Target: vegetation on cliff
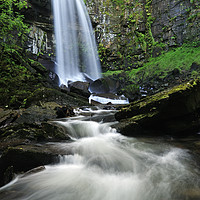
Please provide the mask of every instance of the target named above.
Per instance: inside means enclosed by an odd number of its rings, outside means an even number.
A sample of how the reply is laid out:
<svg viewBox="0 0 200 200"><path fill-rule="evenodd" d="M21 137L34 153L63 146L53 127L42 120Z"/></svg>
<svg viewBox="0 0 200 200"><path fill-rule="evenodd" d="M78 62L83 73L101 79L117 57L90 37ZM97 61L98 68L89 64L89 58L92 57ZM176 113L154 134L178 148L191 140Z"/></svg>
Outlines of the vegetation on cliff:
<svg viewBox="0 0 200 200"><path fill-rule="evenodd" d="M28 27L23 21L24 16L19 13L19 11L27 7L27 3L25 0L21 1L13 0L3 0L0 6L1 11L0 16L0 24L1 28L0 33L0 49L1 53L0 58L0 86L1 84L0 93L0 105L11 106L15 103L18 107L22 103L24 99L30 92L30 85L25 85L30 81L32 86L39 84L40 74L35 74L36 78L31 72L33 71L37 72L31 67L31 61L27 58L25 54L25 50L27 45L27 35L29 31Z"/></svg>
<svg viewBox="0 0 200 200"><path fill-rule="evenodd" d="M104 77L111 77L116 79L121 80L123 86L121 92L128 96L131 99L135 100L141 97L141 90L146 93L142 95L152 94L157 92L168 88L173 86L190 80L199 77L200 73L200 47L198 43L189 43L183 45L180 47L174 48L168 51L162 51L158 57L153 57L149 58L147 62L142 65L142 67L135 69L125 71L121 70L113 71L108 71L104 73Z"/></svg>

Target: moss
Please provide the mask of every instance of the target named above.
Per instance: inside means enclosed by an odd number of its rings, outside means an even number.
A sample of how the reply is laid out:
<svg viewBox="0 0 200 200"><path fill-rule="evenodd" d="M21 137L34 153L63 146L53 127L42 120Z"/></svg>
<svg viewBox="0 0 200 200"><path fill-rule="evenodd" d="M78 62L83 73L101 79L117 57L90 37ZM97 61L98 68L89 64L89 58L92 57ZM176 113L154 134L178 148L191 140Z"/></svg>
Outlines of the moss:
<svg viewBox="0 0 200 200"><path fill-rule="evenodd" d="M117 75L123 72L122 70L112 71L108 71L110 70L107 71L104 73L103 74L104 77L113 76L113 75Z"/></svg>
<svg viewBox="0 0 200 200"><path fill-rule="evenodd" d="M122 109L115 115L116 119L122 122L122 127L123 134L130 135L138 134L142 133L177 134L189 134L198 131L200 126L199 121L200 97L200 79L195 80L191 81L172 88L151 96L145 98L139 101L134 102L126 106Z"/></svg>
<svg viewBox="0 0 200 200"><path fill-rule="evenodd" d="M146 120L147 118L151 118L157 115L158 113L158 111L154 112L152 112L144 114L137 115L131 118L130 117L130 122L134 123L132 122L138 122L144 119Z"/></svg>
<svg viewBox="0 0 200 200"><path fill-rule="evenodd" d="M193 88L200 84L199 78L195 80L191 81L174 87L164 91L156 94L134 102L129 105L125 106L121 111L122 118L130 118L131 116L135 116L134 117L138 115L139 119L141 116L141 118L147 115L147 114L151 116L151 111L156 112L161 109L163 104L170 99L173 99L172 95L173 96L177 96L178 94L182 94L186 93L186 95L189 95L189 91L193 90ZM188 104L193 104L193 102L188 102ZM188 106L192 107L192 105L190 105Z"/></svg>
<svg viewBox="0 0 200 200"><path fill-rule="evenodd" d="M155 58L150 58L148 62L144 64L142 68L137 69L133 69L132 71L127 73L127 77L128 75L131 81L132 80L138 81L140 79L144 79L142 80L152 77L157 76L163 79L163 78L167 76L169 71L171 71L177 68L181 71L186 70L188 71L193 62L195 62L200 65L200 47L196 47L184 45L183 46L172 50L167 52L163 52L159 57Z"/></svg>
<svg viewBox="0 0 200 200"><path fill-rule="evenodd" d="M26 100L26 107L28 107L31 105L41 105L42 102L55 102L61 105L66 106L64 105L78 106L82 106L89 105L88 100L88 98L83 97L77 94L71 92L67 94L64 93L59 90L51 88L41 87L39 88L38 88L29 95Z"/></svg>
<svg viewBox="0 0 200 200"><path fill-rule="evenodd" d="M19 107L24 105L25 100L31 93L33 91L37 88L42 86L43 82L47 81L46 70L42 65L35 61L33 62L32 60L28 59L27 55L22 52L18 51L14 51L12 52L4 52L2 56L3 58L0 62L0 83L1 87L0 94L1 92L0 99L0 105L15 108L19 108Z"/></svg>

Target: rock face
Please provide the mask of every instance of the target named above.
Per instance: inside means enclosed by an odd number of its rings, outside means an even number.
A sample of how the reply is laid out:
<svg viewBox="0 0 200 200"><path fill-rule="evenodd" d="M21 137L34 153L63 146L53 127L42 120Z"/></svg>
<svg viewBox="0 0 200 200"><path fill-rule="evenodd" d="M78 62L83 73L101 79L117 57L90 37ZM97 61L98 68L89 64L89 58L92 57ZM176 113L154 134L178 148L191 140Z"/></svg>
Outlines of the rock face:
<svg viewBox="0 0 200 200"><path fill-rule="evenodd" d="M184 134L190 134L199 130L200 124L199 116L200 102L200 80L195 80L189 82L161 92L152 96L147 97L139 101L134 102L127 106L123 108L115 115L116 119L121 122L116 127L125 135L132 136L149 135L153 135L157 134L162 135L177 135L181 136Z"/></svg>
<svg viewBox="0 0 200 200"><path fill-rule="evenodd" d="M53 57L54 53L54 32L52 10L51 4L51 0L29 0L28 3L30 7L26 10L22 11L25 16L25 20L29 25L30 23L30 28L31 30L29 35L30 39L30 43L29 48L30 51L37 55L41 54L45 54L49 55Z"/></svg>
<svg viewBox="0 0 200 200"><path fill-rule="evenodd" d="M200 25L199 20L199 1L180 0L176 1L172 0L150 0L128 1L112 1L104 0L100 1L90 0L86 0L88 9L95 28L99 45L99 50L103 66L103 67L113 69L113 68L124 69L139 67L145 58L149 56L149 50L156 51L158 55L160 51L159 49L167 48L171 46L181 45L184 41L198 41L200 37L199 30Z"/></svg>
<svg viewBox="0 0 200 200"><path fill-rule="evenodd" d="M199 41L200 37L199 28L200 28L199 17L199 8L200 2L197 0L180 0L176 1L172 0L144 0L134 1L124 0L120 1L100 0L86 0L85 2L89 12L96 35L101 63L104 69L128 69L140 67L146 58L153 52L154 56L159 55L162 50L172 46L180 45L187 41ZM25 14L26 19L31 25L33 29L30 34L32 38L32 42L31 47L33 52L37 54L41 52L53 55L54 51L53 19L50 0L30 0L29 2L32 6Z"/></svg>
<svg viewBox="0 0 200 200"><path fill-rule="evenodd" d="M200 36L200 34L198 30L200 26L199 21L198 23L199 18L198 14L199 10L199 2L197 1L186 1L178 0L180 1L164 0L152 0L152 5L151 9L152 17L156 19L152 22L152 34L156 41L160 41L162 38L163 42L168 42L170 46L179 44L178 45L182 44L185 40L194 40L194 39L198 40Z"/></svg>

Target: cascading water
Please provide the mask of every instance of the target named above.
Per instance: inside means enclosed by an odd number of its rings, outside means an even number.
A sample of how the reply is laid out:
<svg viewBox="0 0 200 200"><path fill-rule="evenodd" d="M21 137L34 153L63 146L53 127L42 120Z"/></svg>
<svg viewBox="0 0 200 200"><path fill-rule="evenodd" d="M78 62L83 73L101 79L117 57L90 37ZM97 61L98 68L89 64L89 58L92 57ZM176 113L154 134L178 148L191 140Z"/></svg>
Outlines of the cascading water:
<svg viewBox="0 0 200 200"><path fill-rule="evenodd" d="M67 85L69 80L72 81L85 81L84 73L92 79L95 80L101 77L101 68L97 52L97 49L94 35L90 19L85 6L83 0L52 0L53 9L54 17L55 35L56 39L56 59L57 64L56 71L58 75L60 80L60 84L64 84Z"/></svg>
<svg viewBox="0 0 200 200"><path fill-rule="evenodd" d="M45 170L38 173L15 179L13 182L0 189L0 199L3 200L96 200L197 200L200 196L200 177L199 172L193 161L191 156L187 150L171 146L161 140L157 141L153 140L129 138L121 135L110 127L111 116L111 111L96 111L83 111L80 117L75 117L60 121L55 122L63 126L73 141L69 143L53 143L54 147L66 152L66 156L62 156L58 165L46 166ZM101 122L93 121L94 119Z"/></svg>

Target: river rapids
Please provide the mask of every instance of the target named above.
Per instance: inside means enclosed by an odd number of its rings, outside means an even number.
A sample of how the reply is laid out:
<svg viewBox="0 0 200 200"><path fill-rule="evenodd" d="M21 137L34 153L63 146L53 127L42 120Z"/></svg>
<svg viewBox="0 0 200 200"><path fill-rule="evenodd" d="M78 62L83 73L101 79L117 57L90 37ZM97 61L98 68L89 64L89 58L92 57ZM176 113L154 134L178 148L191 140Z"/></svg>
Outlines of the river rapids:
<svg viewBox="0 0 200 200"><path fill-rule="evenodd" d="M57 164L45 166L45 170L37 173L26 176L17 176L15 180L0 189L0 199L3 200L195 200L200 198L199 194L200 178L199 171L191 155L189 150L171 145L163 140L158 138L151 139L139 138L130 138L123 136L110 126L117 122L112 122L115 111L83 109L77 111L78 116L67 119L63 119L55 122L64 127L71 138L73 142L59 143L51 143L52 147L66 151L66 155L60 157L60 162Z"/></svg>

